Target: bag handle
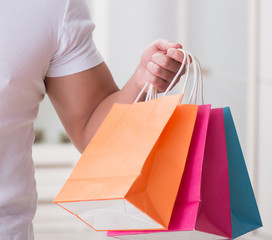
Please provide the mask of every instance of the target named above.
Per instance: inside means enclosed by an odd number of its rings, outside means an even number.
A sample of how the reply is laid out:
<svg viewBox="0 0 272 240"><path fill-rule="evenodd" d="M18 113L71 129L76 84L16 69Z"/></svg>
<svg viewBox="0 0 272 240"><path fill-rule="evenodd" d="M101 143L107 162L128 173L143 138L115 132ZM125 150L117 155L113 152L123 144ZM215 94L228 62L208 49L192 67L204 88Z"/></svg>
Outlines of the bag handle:
<svg viewBox="0 0 272 240"><path fill-rule="evenodd" d="M190 54L191 60L192 58L192 63L194 66L194 75L195 77L193 86L189 99L189 103L193 104L197 104L197 98L198 88L198 84L200 84L200 90L201 104L204 104L203 81L202 73L200 64L198 60L194 55Z"/></svg>
<svg viewBox="0 0 272 240"><path fill-rule="evenodd" d="M181 49L177 49L182 52L184 56L183 60L179 69L175 76L164 93L163 96L167 95L174 85L181 77L181 73L185 68L185 82L182 91L181 95L182 94L184 95L187 85L189 76L189 68L190 68L189 64L186 64L186 62L189 63L190 61L189 55L188 54L185 50ZM157 89L154 88L152 84L149 84L149 86L146 97L145 101L147 101L158 97L157 94Z"/></svg>
<svg viewBox="0 0 272 240"><path fill-rule="evenodd" d="M166 96L172 88L177 81L181 78L181 73L185 68L185 79L183 87L180 94L184 95L188 83L190 68L190 61L193 66L194 77L192 90L190 94L189 101L190 104L196 104L197 100L198 84L199 81L200 83L200 87L201 103L204 104L203 89L203 82L201 69L200 64L197 58L189 52L182 49L177 49L180 51L184 54L184 57L180 67L177 73L165 91L163 95L164 96ZM134 102L138 102L140 98L148 86L148 89L145 100L146 101L159 97L156 95L158 94L157 89L153 87L153 85L146 82L146 83Z"/></svg>
<svg viewBox="0 0 272 240"><path fill-rule="evenodd" d="M189 52L186 51L182 49L177 49L182 52L184 56L182 63L177 73L171 82L168 87L165 91L163 95L164 96L166 96L172 88L177 81L178 80L181 78L181 73L185 67L185 80L184 85L182 89L181 94L184 94L186 89L189 77L190 63L190 56ZM187 65L186 63L187 61Z"/></svg>
<svg viewBox="0 0 272 240"><path fill-rule="evenodd" d="M134 102L138 102L141 96L142 96L148 86L147 96L146 94L145 102L152 99L157 98L157 89L154 88L152 84L149 84L149 82L146 82L144 86L138 95ZM181 76L180 76L182 71L185 67L186 59L187 61L187 55L185 51L182 49L177 49L180 50L182 53L183 51L184 56L186 56L186 57L184 57L181 65L177 73L168 87L165 92L168 93L172 87ZM185 83L187 83L187 79L188 77L187 70L186 73L186 79ZM185 89L184 87L183 92Z"/></svg>

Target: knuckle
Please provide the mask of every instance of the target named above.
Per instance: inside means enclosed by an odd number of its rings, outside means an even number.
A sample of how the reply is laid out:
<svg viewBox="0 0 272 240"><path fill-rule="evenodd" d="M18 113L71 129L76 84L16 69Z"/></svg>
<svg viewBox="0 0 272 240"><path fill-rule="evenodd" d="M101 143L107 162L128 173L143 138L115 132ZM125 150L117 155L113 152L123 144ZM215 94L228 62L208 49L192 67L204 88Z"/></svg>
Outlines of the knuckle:
<svg viewBox="0 0 272 240"><path fill-rule="evenodd" d="M161 59L160 58L161 53L157 52L153 54L151 59L152 59L153 62L157 62L159 60L157 59Z"/></svg>
<svg viewBox="0 0 272 240"><path fill-rule="evenodd" d="M156 77L149 71L146 71L145 74L146 79L151 83L155 82L156 81Z"/></svg>
<svg viewBox="0 0 272 240"><path fill-rule="evenodd" d="M181 51L177 49L173 49L171 52L171 55L170 56L175 60L179 62L182 62L184 58L184 55L182 51L181 53Z"/></svg>
<svg viewBox="0 0 272 240"><path fill-rule="evenodd" d="M161 76L162 74L162 69L157 65L155 66L154 67L154 74L158 76Z"/></svg>
<svg viewBox="0 0 272 240"><path fill-rule="evenodd" d="M160 66L164 68L168 66L171 61L171 60L172 59L167 56L161 53L155 53L152 57L152 61Z"/></svg>
<svg viewBox="0 0 272 240"><path fill-rule="evenodd" d="M150 70L148 71L152 70L152 62L148 62L147 66L147 70Z"/></svg>
<svg viewBox="0 0 272 240"><path fill-rule="evenodd" d="M161 74L161 67L156 64L152 62L149 62L147 68L149 71L158 76Z"/></svg>
<svg viewBox="0 0 272 240"><path fill-rule="evenodd" d="M162 58L161 66L165 68L170 65L171 61L171 58L170 58L166 56Z"/></svg>

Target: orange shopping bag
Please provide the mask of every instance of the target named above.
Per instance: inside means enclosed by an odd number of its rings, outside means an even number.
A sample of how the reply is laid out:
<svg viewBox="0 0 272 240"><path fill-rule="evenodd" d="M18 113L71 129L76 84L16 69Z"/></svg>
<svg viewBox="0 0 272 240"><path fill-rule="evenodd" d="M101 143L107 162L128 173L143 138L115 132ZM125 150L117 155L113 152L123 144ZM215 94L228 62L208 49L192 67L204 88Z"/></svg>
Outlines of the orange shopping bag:
<svg viewBox="0 0 272 240"><path fill-rule="evenodd" d="M131 104L115 104L77 163L68 179L54 201L56 203L74 215L96 230L129 230L152 229L166 229L169 223L183 172L195 122L198 107L194 105L179 105L182 95L166 96L149 101Z"/></svg>

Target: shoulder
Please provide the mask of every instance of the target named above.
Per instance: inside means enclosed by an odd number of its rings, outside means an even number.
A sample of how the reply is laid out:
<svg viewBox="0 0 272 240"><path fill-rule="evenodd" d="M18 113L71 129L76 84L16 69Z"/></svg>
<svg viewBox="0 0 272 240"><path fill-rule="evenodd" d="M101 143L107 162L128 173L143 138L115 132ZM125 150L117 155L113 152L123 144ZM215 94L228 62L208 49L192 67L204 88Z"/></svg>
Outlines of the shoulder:
<svg viewBox="0 0 272 240"><path fill-rule="evenodd" d="M86 1L87 0L27 0L26 3L25 10L27 7L28 11L34 12L36 16L43 19L47 19L48 22L50 22L58 20L63 21L63 20L66 16L67 15L74 17L79 17L79 19L82 15L85 17L89 17L89 12L88 5Z"/></svg>

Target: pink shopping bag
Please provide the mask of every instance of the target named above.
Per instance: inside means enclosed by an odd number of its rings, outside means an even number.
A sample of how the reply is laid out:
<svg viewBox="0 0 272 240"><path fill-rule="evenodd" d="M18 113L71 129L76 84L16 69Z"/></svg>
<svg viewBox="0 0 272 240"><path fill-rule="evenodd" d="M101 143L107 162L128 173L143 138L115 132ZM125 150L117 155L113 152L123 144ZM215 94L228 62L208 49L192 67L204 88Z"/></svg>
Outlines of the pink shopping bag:
<svg viewBox="0 0 272 240"><path fill-rule="evenodd" d="M222 107L217 109L212 109L210 116L206 141L204 160L202 169L201 192L201 197L195 229L204 232L213 234L227 238L232 238L231 218L230 199L229 186L228 163L225 134L223 111Z"/></svg>

